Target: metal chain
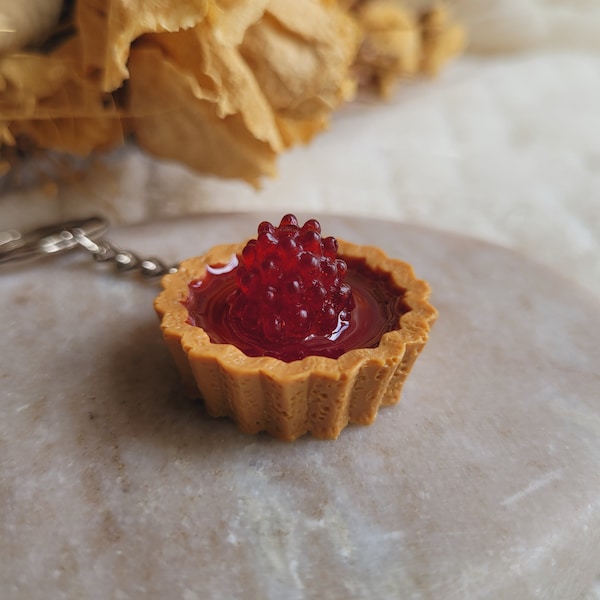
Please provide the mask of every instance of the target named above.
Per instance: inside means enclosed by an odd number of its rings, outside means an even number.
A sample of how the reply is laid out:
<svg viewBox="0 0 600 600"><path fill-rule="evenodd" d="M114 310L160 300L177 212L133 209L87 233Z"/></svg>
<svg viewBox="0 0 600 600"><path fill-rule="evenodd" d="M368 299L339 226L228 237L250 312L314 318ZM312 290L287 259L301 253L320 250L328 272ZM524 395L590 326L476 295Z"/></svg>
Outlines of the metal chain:
<svg viewBox="0 0 600 600"><path fill-rule="evenodd" d="M178 267L167 265L157 258L141 258L132 252L121 249L101 236L108 228L108 222L101 217L90 217L85 219L46 226L24 233L13 229L0 232L0 265L9 264L62 253L79 247L91 254L96 262L113 264L119 273L139 272L146 280L177 272Z"/></svg>
<svg viewBox="0 0 600 600"><path fill-rule="evenodd" d="M178 267L174 265L169 266L159 259L154 257L144 258L139 257L133 252L121 249L114 244L105 239L98 239L94 240L89 237L81 230L75 228L70 231L78 245L91 254L96 262L113 264L119 273L130 273L138 271L144 279L150 279L177 272Z"/></svg>

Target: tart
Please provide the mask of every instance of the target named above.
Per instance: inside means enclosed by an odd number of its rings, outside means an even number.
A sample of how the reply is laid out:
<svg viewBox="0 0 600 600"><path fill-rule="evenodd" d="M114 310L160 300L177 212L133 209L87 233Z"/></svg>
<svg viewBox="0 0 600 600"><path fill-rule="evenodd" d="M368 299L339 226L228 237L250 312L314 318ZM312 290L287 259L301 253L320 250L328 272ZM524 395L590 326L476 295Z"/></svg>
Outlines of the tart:
<svg viewBox="0 0 600 600"><path fill-rule="evenodd" d="M382 250L322 236L319 223L313 219L300 226L294 215L285 215L277 227L265 221L259 225L257 237L244 243L215 246L204 255L184 261L176 272L162 278L163 290L154 302L165 341L182 376L187 393L202 398L210 416L231 418L242 432L253 434L264 431L279 439L291 441L306 433L325 439L335 439L348 423L372 424L380 406L396 404L407 376L424 345L437 314L429 301L430 289L427 283L416 278L410 264L387 256Z"/></svg>

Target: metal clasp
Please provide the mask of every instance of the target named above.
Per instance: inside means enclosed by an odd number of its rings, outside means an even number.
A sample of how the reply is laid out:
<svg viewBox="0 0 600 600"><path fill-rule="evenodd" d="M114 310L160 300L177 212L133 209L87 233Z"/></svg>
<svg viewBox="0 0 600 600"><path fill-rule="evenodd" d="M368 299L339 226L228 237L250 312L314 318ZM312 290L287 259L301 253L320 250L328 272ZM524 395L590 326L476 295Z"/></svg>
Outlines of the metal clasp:
<svg viewBox="0 0 600 600"><path fill-rule="evenodd" d="M84 219L72 221L41 227L32 231L23 233L14 229L0 232L0 265L35 259L68 251L80 246L79 238L93 239L99 237L108 229L109 225L107 221L101 217L95 216Z"/></svg>
<svg viewBox="0 0 600 600"><path fill-rule="evenodd" d="M0 267L8 263L15 263L57 254L77 248L84 250L97 262L112 264L120 273L140 273L144 279L153 279L177 271L177 265L168 265L156 258L140 258L134 253L120 248L102 237L108 228L110 223L101 217L95 216L84 219L45 226L23 234L15 229L0 231Z"/></svg>

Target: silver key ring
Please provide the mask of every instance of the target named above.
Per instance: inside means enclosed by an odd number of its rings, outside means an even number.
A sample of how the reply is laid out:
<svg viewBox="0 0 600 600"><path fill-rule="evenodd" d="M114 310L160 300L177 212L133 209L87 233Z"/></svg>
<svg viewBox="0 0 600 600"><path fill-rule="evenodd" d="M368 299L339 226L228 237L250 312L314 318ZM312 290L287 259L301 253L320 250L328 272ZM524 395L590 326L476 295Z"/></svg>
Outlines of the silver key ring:
<svg viewBox="0 0 600 600"><path fill-rule="evenodd" d="M101 236L109 229L109 222L102 217L94 216L84 219L65 222L42 227L24 233L14 229L0 231L0 266L17 263L63 253L75 249L82 249L91 254L96 262L112 263L120 273L138 272L145 278L153 278L177 271L177 266L166 266L161 260L154 258L141 258L132 252L121 249Z"/></svg>

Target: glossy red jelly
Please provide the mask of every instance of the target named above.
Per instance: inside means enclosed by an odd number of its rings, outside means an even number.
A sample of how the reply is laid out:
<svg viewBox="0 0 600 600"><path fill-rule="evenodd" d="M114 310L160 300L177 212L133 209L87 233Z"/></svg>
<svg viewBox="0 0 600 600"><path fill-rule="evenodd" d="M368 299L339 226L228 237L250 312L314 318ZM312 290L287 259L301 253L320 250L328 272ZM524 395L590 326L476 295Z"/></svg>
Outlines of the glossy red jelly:
<svg viewBox="0 0 600 600"><path fill-rule="evenodd" d="M248 356L269 356L287 362L298 360L311 355L335 358L352 349L377 347L383 334L399 327L400 316L410 309L403 301L404 291L395 286L389 274L372 270L362 260L342 258L347 266L345 281L352 289L353 307L351 311L342 313L333 329L325 335L312 333L300 338L270 340L262 336L258 337L246 329L232 313L232 306L238 287L236 274L239 266L239 258L234 256L229 264L209 267L206 276L190 283L188 300L184 303L189 313L188 323L205 329L213 343L225 343L234 345Z"/></svg>

